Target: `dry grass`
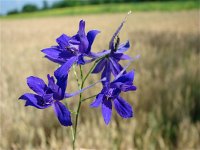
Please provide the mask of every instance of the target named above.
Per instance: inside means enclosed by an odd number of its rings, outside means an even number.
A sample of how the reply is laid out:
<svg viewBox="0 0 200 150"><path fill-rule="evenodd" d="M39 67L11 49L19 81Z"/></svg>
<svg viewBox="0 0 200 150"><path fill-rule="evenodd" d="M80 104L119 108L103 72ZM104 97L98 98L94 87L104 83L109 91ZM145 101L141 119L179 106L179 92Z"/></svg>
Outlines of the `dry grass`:
<svg viewBox="0 0 200 150"><path fill-rule="evenodd" d="M130 38L132 47L128 53L132 56L140 54L141 58L131 65L136 69L135 83L139 89L135 92L122 95L133 105L135 112L135 117L129 120L125 120L116 115L114 110L112 121L109 127L105 125L101 116L99 109L89 109L90 100L84 103L82 108L78 131L78 139L77 144L78 148L111 149L194 149L200 149L200 100L200 74L199 61L200 57L199 38L199 24L198 11L184 12L160 13L156 12L146 13L134 13L128 20L121 33L122 42ZM108 47L108 41L112 34L123 18L124 14L107 14L102 15L78 16L68 17L14 20L1 20L1 101L0 105L1 115L0 149L5 150L11 149L15 150L28 149L37 150L61 150L70 149L71 139L70 128L61 127L56 119L51 108L44 110L38 110L32 107L24 107L23 102L17 100L20 95L28 90L25 78L30 75L33 75L45 78L47 73L52 73L57 66L45 59L40 51L40 49L53 45L56 37L63 33L74 34L77 30L78 22L82 17L87 23L87 30L95 28L102 30L102 34L98 36L93 48L97 51ZM76 91L76 81L71 77L68 87L68 91ZM77 102L77 97L74 97L69 104L71 109ZM85 95L94 94L94 90L88 90ZM98 86L94 89L98 92L102 87ZM97 79L97 75L93 75L90 79Z"/></svg>

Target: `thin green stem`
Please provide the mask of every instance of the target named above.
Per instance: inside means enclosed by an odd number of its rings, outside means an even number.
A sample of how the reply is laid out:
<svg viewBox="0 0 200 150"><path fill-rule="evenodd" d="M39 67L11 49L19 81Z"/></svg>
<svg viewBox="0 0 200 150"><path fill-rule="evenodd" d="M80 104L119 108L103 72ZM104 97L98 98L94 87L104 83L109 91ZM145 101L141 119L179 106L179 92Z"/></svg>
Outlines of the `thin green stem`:
<svg viewBox="0 0 200 150"><path fill-rule="evenodd" d="M76 70L76 64L74 64L73 67L73 72L75 76L79 90L81 88L80 85L78 77ZM75 149L74 145L75 139L75 135L73 126L71 126L72 139L73 145L73 149ZM75 114L75 115L78 113L74 111L70 111L70 112Z"/></svg>
<svg viewBox="0 0 200 150"><path fill-rule="evenodd" d="M76 70L76 64L74 64L73 67L73 71L76 78L77 83L78 85L79 90L80 89L80 85L78 77Z"/></svg>
<svg viewBox="0 0 200 150"><path fill-rule="evenodd" d="M82 103L83 102L86 100L96 97L98 95L94 95L89 97L88 97L84 99L82 99Z"/></svg>
<svg viewBox="0 0 200 150"><path fill-rule="evenodd" d="M77 132L77 128L79 115L80 110L83 99L82 101L82 93L80 93L79 97L79 101L76 113L74 126L73 135L73 150L75 150L75 145ZM82 88L83 90L84 84L86 80L93 70L98 62L105 57L106 56L102 57L96 60L95 62L88 72L85 77L83 77L83 73L81 65L79 65L81 78L81 84L78 85L80 85L79 89L81 90ZM94 97L95 96L91 96L90 98ZM88 97L87 99L89 99ZM86 100L85 98L84 100Z"/></svg>
<svg viewBox="0 0 200 150"><path fill-rule="evenodd" d="M81 102L82 98L82 93L80 93L79 97L79 101L76 115L75 120L74 131L73 138L74 136L73 143L73 150L75 150L75 145L77 132L77 128L79 115L80 110L82 101ZM83 74L81 64L80 66L81 80L81 84L80 89L82 89L84 85L83 80Z"/></svg>
<svg viewBox="0 0 200 150"><path fill-rule="evenodd" d="M79 67L81 76L81 80L83 80L83 75L82 66L80 64ZM80 85L83 86L83 83ZM82 87L81 86L81 88L82 88Z"/></svg>
<svg viewBox="0 0 200 150"><path fill-rule="evenodd" d="M71 127L72 139L74 142L74 130L72 125Z"/></svg>
<svg viewBox="0 0 200 150"><path fill-rule="evenodd" d="M97 59L93 65L90 69L87 74L83 80L83 84L84 84L86 80L93 70L98 62L105 57L100 57L102 58Z"/></svg>

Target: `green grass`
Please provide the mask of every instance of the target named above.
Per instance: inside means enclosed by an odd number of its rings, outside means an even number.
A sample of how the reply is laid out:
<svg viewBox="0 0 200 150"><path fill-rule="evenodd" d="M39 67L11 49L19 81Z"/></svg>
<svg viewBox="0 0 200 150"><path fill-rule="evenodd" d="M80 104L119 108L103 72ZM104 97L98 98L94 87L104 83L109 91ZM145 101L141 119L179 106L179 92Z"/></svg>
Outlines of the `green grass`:
<svg viewBox="0 0 200 150"><path fill-rule="evenodd" d="M174 2L150 2L138 3L110 4L95 5L85 6L69 7L67 8L53 9L42 11L35 12L31 13L24 13L7 16L1 16L0 18L27 18L46 17L56 16L73 15L92 14L106 13L110 13L127 12L130 10L134 11L179 11L184 10L199 9L199 2L197 1L187 1L179 2L181 1L178 1Z"/></svg>

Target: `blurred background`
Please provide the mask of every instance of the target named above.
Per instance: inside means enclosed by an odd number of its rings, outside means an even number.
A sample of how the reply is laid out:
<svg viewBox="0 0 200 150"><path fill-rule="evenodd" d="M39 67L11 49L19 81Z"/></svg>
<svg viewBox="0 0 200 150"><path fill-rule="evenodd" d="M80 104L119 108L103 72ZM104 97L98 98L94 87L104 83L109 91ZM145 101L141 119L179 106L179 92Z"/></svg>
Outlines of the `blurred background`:
<svg viewBox="0 0 200 150"><path fill-rule="evenodd" d="M83 148L87 149L110 150L151 150L160 149L195 150L200 149L200 36L199 0L176 1L140 0L0 0L0 42L1 47L0 60L1 68L0 79L1 86L0 119L0 150L65 150L71 149L71 129L60 125L55 116L52 107L41 111L32 107L24 107L24 102L17 100L19 96L26 92L31 92L26 84L26 77L32 75L40 77L46 80L46 74L53 74L53 72L58 66L44 58L40 50L56 44L55 39L63 33L73 35L77 32L79 20L84 19L86 22L86 30L97 29L101 31L93 45L93 51L97 52L108 48L109 41L118 26L125 16L128 11L132 9L132 13L129 17L125 25L120 33L121 43L129 39L131 44L131 47L127 54L133 57L139 54L141 57L133 63L129 69L134 68L136 73L134 84L138 87L137 91L123 94L122 96L133 106L135 115L133 118L126 120L118 116L114 109L111 123L107 126L104 124L100 109L92 109L88 106L93 100L88 100L82 105L77 138L77 149ZM73 77L73 74L70 74L67 91L72 92L77 90L76 81ZM83 93L86 98L101 90L101 84ZM75 109L78 102L78 96L66 101L70 109ZM91 75L87 84L99 79L100 75ZM84 66L86 72L90 66ZM124 60L123 65L128 64Z"/></svg>

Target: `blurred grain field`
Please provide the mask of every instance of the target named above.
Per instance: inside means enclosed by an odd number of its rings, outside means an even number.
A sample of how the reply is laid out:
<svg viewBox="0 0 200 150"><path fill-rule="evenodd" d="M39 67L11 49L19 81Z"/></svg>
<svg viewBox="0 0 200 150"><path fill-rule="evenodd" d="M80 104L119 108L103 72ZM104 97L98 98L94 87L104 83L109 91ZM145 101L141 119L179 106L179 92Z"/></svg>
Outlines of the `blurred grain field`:
<svg viewBox="0 0 200 150"><path fill-rule="evenodd" d="M139 60L135 61L132 65L136 72L135 83L138 88L137 92L126 93L122 96L133 105L135 114L134 118L127 120L120 118L114 110L111 123L107 126L104 123L99 109L90 109L89 106L92 100L89 100L82 105L81 116L79 122L77 146L78 149L82 148L102 150L110 150L114 149L127 150L137 149L139 150L170 149L187 150L200 149L200 69L199 65L200 55L199 11L195 10L193 11L171 12L150 12L146 13L138 12L131 15L120 34L121 42L130 39L131 44L131 48L127 53L133 57L139 54L141 56ZM94 51L99 51L108 47L108 43L113 33L123 18L125 14L99 14L86 16L82 15L53 18L27 19L15 20L1 20L1 75L1 101L0 105L1 115L0 149L5 150L65 150L71 149L71 137L70 128L66 128L61 126L54 115L52 108L44 110L39 110L32 107L24 107L24 101L18 101L18 97L23 93L29 91L26 82L26 77L32 75L38 76L45 79L48 73L53 74L53 70L57 68L57 65L50 62L44 58L40 50L55 44L55 38L64 33L72 35L77 32L78 24L80 18L86 20L86 29L97 29L101 30L101 34L97 38L93 47ZM76 82L71 73L68 85L67 91L71 92L77 89ZM66 101L71 110L78 103L78 96ZM97 93L101 88L100 84L94 88L84 93L85 97ZM99 79L99 75L92 75L89 82ZM86 65L85 69L90 68Z"/></svg>

